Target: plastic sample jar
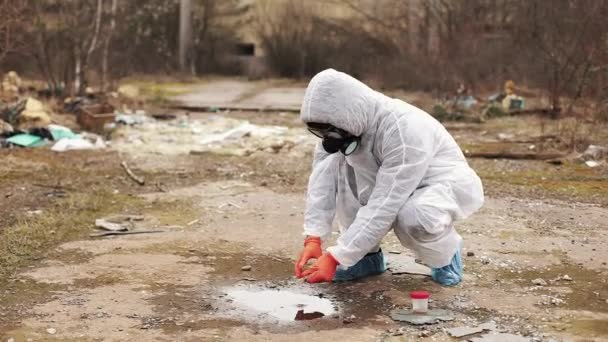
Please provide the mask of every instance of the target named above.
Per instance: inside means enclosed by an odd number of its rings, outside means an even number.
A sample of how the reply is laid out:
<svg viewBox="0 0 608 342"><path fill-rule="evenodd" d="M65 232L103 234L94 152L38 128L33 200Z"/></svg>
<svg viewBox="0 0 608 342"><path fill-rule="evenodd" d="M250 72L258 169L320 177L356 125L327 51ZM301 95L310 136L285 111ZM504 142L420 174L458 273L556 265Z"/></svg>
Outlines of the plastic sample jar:
<svg viewBox="0 0 608 342"><path fill-rule="evenodd" d="M428 311L428 303L430 295L429 292L425 291L412 291L411 293L410 291L410 296L412 303L412 311L415 313L427 313Z"/></svg>

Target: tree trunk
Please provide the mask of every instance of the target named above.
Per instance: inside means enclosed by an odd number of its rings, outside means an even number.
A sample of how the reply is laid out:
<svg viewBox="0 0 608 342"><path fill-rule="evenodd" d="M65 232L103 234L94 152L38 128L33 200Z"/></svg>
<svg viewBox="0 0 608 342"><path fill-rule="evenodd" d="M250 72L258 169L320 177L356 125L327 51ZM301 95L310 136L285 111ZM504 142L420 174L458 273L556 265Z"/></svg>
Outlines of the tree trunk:
<svg viewBox="0 0 608 342"><path fill-rule="evenodd" d="M111 40L116 26L116 13L118 0L112 0L110 26L109 31L105 39L104 44L102 60L102 72L101 87L102 91L106 91L108 87L108 58Z"/></svg>
<svg viewBox="0 0 608 342"><path fill-rule="evenodd" d="M79 95L82 85L82 60L80 52L77 48L75 51L75 66L74 73L75 71L74 78L74 90L73 88L74 95Z"/></svg>
<svg viewBox="0 0 608 342"><path fill-rule="evenodd" d="M179 58L179 67L182 72L187 72L189 64L188 61L189 53L191 48L192 32L192 4L191 0L180 0L180 9L179 32L179 50L178 54Z"/></svg>

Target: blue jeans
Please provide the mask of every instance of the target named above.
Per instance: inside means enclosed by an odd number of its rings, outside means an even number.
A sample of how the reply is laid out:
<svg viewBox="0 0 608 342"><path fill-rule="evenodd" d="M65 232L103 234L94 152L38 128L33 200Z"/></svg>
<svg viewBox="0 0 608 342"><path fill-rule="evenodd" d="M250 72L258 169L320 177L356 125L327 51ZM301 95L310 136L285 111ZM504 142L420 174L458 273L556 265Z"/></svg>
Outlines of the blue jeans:
<svg viewBox="0 0 608 342"><path fill-rule="evenodd" d="M377 252L368 254L354 265L346 269L339 269L337 270L333 280L335 282L351 281L374 275L380 274L385 272L387 268L386 262L383 256L382 249Z"/></svg>

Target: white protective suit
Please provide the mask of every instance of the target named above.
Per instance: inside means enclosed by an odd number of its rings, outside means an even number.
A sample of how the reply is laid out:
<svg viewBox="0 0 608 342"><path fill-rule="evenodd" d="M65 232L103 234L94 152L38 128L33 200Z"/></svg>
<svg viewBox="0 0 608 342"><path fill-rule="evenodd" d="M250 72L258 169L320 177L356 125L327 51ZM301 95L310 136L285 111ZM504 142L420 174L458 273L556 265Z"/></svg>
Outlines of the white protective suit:
<svg viewBox="0 0 608 342"><path fill-rule="evenodd" d="M360 146L353 154L346 156L340 152L329 155L318 143L314 156L313 169L309 181L303 234L325 238L331 233L333 220L335 216L341 233L336 245L327 249L342 266L349 267L355 264L368 253L377 251L384 236L392 229L404 246L413 250L422 261L431 267L442 267L449 264L463 240L453 227L453 220L466 218L482 206L484 198L481 180L468 165L460 148L444 127L426 112L403 101L391 98L373 90L347 74L328 69L316 75L308 84L301 110L302 121L330 124L361 138Z"/></svg>

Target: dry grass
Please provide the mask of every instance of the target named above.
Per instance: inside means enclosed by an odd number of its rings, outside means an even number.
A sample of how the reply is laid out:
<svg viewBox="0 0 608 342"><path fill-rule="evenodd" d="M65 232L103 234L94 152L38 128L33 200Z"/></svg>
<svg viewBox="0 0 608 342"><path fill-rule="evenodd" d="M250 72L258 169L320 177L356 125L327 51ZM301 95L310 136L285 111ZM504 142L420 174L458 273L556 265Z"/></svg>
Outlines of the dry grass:
<svg viewBox="0 0 608 342"><path fill-rule="evenodd" d="M44 257L47 251L60 243L84 236L91 229L96 218L121 210L138 200L124 195L117 195L102 191L74 194L63 200L55 203L41 213L31 217L26 215L20 216L15 224L2 230L0 234L0 277L11 273L14 269L27 263Z"/></svg>

